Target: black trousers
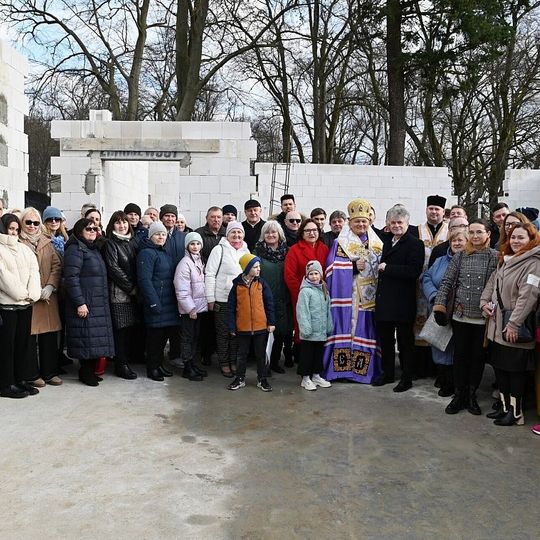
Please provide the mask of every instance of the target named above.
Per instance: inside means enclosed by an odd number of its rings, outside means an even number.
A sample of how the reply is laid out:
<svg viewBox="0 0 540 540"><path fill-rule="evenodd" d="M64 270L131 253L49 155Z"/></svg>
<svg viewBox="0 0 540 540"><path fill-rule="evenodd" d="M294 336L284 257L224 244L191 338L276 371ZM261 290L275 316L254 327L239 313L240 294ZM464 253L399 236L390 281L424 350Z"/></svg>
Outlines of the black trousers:
<svg viewBox="0 0 540 540"><path fill-rule="evenodd" d="M46 381L59 374L58 338L58 332L50 332L37 335L30 336L29 351L30 357L29 362L29 366L35 374L29 380L34 380L41 376Z"/></svg>
<svg viewBox="0 0 540 540"><path fill-rule="evenodd" d="M451 320L455 345L453 363L454 379L454 383L456 390L464 390L468 388L476 390L480 384L484 370L485 356L483 345L485 330L485 326Z"/></svg>
<svg viewBox="0 0 540 540"><path fill-rule="evenodd" d="M395 335L397 335L402 369L401 380L407 382L411 382L414 362L414 322L386 321L377 321L377 331L381 344L382 360L384 376L387 380L395 380Z"/></svg>
<svg viewBox="0 0 540 540"><path fill-rule="evenodd" d="M113 328L113 333L115 348L115 360L117 364L128 364L132 359L134 357L137 350L136 345L139 343L137 339L137 330L141 329L138 326L131 326L118 329Z"/></svg>
<svg viewBox="0 0 540 540"><path fill-rule="evenodd" d="M237 364L237 376L241 377L245 377L248 356L252 345L257 365L257 374L259 380L266 376L266 346L269 333L265 332L261 334L247 335L236 335L236 341L238 345Z"/></svg>
<svg viewBox="0 0 540 540"><path fill-rule="evenodd" d="M311 376L315 374L320 374L323 369L323 355L325 342L321 341L315 341L301 340L299 364L298 362L297 374L303 376Z"/></svg>
<svg viewBox="0 0 540 540"><path fill-rule="evenodd" d="M167 340L171 338L174 335L179 335L179 326L170 326L168 327L163 327L155 328L147 327L147 334L146 348L147 360L147 368L148 370L157 368L163 364L164 356L164 350Z"/></svg>
<svg viewBox="0 0 540 540"><path fill-rule="evenodd" d="M200 327L199 342L202 358L209 359L214 352L216 352L216 339L215 316L214 311L204 312L205 313L198 314L198 318L200 318Z"/></svg>
<svg viewBox="0 0 540 540"><path fill-rule="evenodd" d="M273 342L270 360L270 366L279 366L281 357L282 349L286 360L292 360L292 343L293 339L291 334L284 335L274 331L274 342Z"/></svg>
<svg viewBox="0 0 540 540"><path fill-rule="evenodd" d="M238 345L236 337L230 335L227 319L228 319L228 304L225 302L215 302L214 315L215 325L216 347L220 366L236 365L238 349Z"/></svg>
<svg viewBox="0 0 540 540"><path fill-rule="evenodd" d="M169 341L169 359L177 359L181 358L181 330L180 326L175 326L175 331L171 332L168 337Z"/></svg>
<svg viewBox="0 0 540 540"><path fill-rule="evenodd" d="M499 387L499 391L504 395L508 407L509 401L509 397L512 396L516 398L516 410L518 416L521 412L521 405L525 391L526 383L526 372L524 371L511 372L495 368L496 380Z"/></svg>
<svg viewBox="0 0 540 540"><path fill-rule="evenodd" d="M36 378L36 374L32 370L29 351L32 314L32 306L18 310L0 310L0 315L3 322L0 326L0 387L5 387L21 381L32 380Z"/></svg>
<svg viewBox="0 0 540 540"><path fill-rule="evenodd" d="M191 319L188 313L181 315L181 345L182 351L181 358L185 361L192 361L196 358L199 347L199 338L201 326L201 318L199 313L196 319Z"/></svg>

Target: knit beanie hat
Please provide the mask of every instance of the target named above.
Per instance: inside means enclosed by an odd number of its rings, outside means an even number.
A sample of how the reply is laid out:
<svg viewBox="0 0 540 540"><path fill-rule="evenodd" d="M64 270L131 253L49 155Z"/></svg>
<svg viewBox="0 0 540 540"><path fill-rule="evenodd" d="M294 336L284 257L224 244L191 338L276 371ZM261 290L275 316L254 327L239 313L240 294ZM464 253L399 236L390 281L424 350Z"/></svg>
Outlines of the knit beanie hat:
<svg viewBox="0 0 540 540"><path fill-rule="evenodd" d="M197 241L202 245L203 243L202 238L200 234L194 231L188 233L185 238L185 245L186 249L187 249L190 243L196 241Z"/></svg>
<svg viewBox="0 0 540 540"><path fill-rule="evenodd" d="M42 216L43 221L44 223L47 219L56 218L62 220L62 214L60 210L54 207L49 206L44 209Z"/></svg>
<svg viewBox="0 0 540 540"><path fill-rule="evenodd" d="M148 237L149 238L151 238L154 234L162 232L167 234L167 231L165 227L161 222L157 221L156 222L152 222L149 228Z"/></svg>
<svg viewBox="0 0 540 540"><path fill-rule="evenodd" d="M161 205L159 216L160 219L162 219L164 215L169 213L174 214L177 218L178 214L178 210L176 206L171 204L166 204L162 206Z"/></svg>
<svg viewBox="0 0 540 540"><path fill-rule="evenodd" d="M235 206L234 206L230 204L226 204L228 205L223 206L222 210L223 214L232 213L237 217L238 216L238 212Z"/></svg>
<svg viewBox="0 0 540 540"><path fill-rule="evenodd" d="M539 210L537 208L529 207L523 207L515 209L517 210L515 211L520 212L526 216L531 222L537 219L539 214Z"/></svg>
<svg viewBox="0 0 540 540"><path fill-rule="evenodd" d="M321 276L321 280L323 276L323 272L322 267L319 261L315 260L312 260L307 263L306 267L306 271L305 275L307 276L311 271L318 271Z"/></svg>
<svg viewBox="0 0 540 540"><path fill-rule="evenodd" d="M232 221L227 224L226 232L226 236L228 236L233 230L238 229L244 232L244 229L241 223L237 221Z"/></svg>
<svg viewBox="0 0 540 540"><path fill-rule="evenodd" d="M142 216L142 212L141 209L137 204L133 203L129 203L125 206L124 211L124 213L127 214L131 213L135 213L140 217Z"/></svg>
<svg viewBox="0 0 540 540"><path fill-rule="evenodd" d="M239 263L243 271L243 274L248 274L251 269L257 262L261 262L259 257L249 253L247 253L240 258Z"/></svg>

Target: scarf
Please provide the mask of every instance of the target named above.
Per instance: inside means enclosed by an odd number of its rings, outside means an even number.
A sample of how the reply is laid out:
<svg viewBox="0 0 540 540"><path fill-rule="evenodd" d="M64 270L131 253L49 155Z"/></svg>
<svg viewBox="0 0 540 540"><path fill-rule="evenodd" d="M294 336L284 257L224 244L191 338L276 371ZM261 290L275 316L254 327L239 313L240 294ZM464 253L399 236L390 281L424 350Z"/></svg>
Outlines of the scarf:
<svg viewBox="0 0 540 540"><path fill-rule="evenodd" d="M128 235L123 235L116 232L117 231L112 231L112 234L116 237L121 240L129 241L132 237L131 233L126 234Z"/></svg>
<svg viewBox="0 0 540 540"><path fill-rule="evenodd" d="M42 233L41 228L40 230L39 228L37 233L33 235L31 235L23 231L20 233L20 237L28 241L35 247L36 247L41 237Z"/></svg>
<svg viewBox="0 0 540 540"><path fill-rule="evenodd" d="M306 277L304 277L304 281L309 285L315 288L321 289L326 298L327 297L329 296L328 288L327 287L326 283L322 279L320 283L316 284L312 282Z"/></svg>
<svg viewBox="0 0 540 540"><path fill-rule="evenodd" d="M285 241L281 241L278 246L277 249L273 249L268 246L265 241L258 241L255 246L254 252L258 256L273 263L281 262L285 260L288 249L287 243Z"/></svg>

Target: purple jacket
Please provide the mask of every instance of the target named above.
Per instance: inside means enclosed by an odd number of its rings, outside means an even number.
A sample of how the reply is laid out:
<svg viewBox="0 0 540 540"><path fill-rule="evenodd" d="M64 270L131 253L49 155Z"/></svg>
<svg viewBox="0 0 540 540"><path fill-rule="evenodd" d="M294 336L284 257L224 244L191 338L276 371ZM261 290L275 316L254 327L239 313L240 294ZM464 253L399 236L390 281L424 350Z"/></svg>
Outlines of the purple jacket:
<svg viewBox="0 0 540 540"><path fill-rule="evenodd" d="M205 286L204 265L200 256L195 262L186 249L185 255L177 265L174 278L174 285L180 314L190 314L194 309L197 313L206 312L208 307L205 291Z"/></svg>

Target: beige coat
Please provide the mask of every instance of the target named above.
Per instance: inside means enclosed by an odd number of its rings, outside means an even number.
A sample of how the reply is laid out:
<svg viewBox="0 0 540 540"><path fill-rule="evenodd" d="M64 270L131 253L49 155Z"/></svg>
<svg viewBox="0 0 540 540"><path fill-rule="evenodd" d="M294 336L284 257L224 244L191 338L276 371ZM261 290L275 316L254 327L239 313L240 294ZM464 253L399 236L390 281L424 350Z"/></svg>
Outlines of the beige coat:
<svg viewBox="0 0 540 540"><path fill-rule="evenodd" d="M39 272L37 260L30 249L25 245L18 241L18 237L4 234L0 234L0 305L9 306L27 306L31 303L39 300L41 292L39 280Z"/></svg>
<svg viewBox="0 0 540 540"><path fill-rule="evenodd" d="M535 349L534 341L530 343L508 343L503 339L502 330L502 312L497 300L496 284L498 283L502 302L506 310L514 310L508 323L517 330L529 314L536 309L540 291L540 245L523 254L512 257L501 265L497 269L491 276L481 296L480 306L482 307L490 302L497 305L495 316L490 318L488 323L487 334L488 339L502 345L525 349Z"/></svg>
<svg viewBox="0 0 540 540"><path fill-rule="evenodd" d="M55 290L48 301L40 300L35 303L33 309L31 334L34 335L59 331L62 327L59 312L58 300L56 292L60 285L62 270L62 265L61 260L53 246L50 239L43 234L35 247L28 241L21 238L21 242L28 246L36 255L39 267L41 285L41 289L47 285L52 285Z"/></svg>

